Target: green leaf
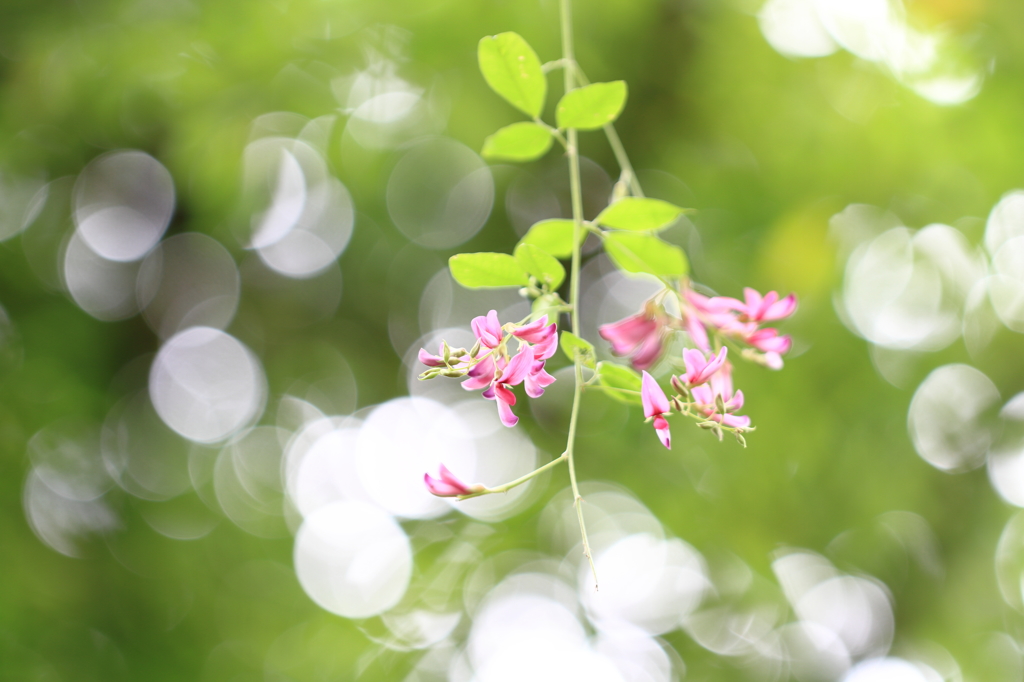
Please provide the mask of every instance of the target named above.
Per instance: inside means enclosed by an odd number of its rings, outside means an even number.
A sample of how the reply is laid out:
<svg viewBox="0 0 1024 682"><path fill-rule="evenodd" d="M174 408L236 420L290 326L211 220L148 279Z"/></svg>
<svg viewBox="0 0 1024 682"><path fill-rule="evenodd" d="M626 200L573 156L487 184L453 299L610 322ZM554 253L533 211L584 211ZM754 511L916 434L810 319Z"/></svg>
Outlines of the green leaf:
<svg viewBox="0 0 1024 682"><path fill-rule="evenodd" d="M548 285L553 290L558 288L565 279L565 269L558 260L541 249L531 244L521 244L516 247L514 254L515 258L526 271L540 282Z"/></svg>
<svg viewBox="0 0 1024 682"><path fill-rule="evenodd" d="M531 244L558 258L570 258L573 250L573 240L574 224L572 220L558 219L549 219L534 224L520 242L522 244ZM587 233L586 229L581 228L580 235L580 245L585 240Z"/></svg>
<svg viewBox="0 0 1024 682"><path fill-rule="evenodd" d="M560 346L563 352L571 361L575 362L575 357L576 349L579 349L580 357L583 364L592 369L596 367L594 346L589 342L580 338L568 331L562 331L560 338Z"/></svg>
<svg viewBox="0 0 1024 682"><path fill-rule="evenodd" d="M640 393L642 382L641 375L630 368L613 363L602 362L597 365L598 379L600 385L616 389L623 389L637 393L626 393L616 390L611 390L604 393L621 402L638 405L642 404Z"/></svg>
<svg viewBox="0 0 1024 682"><path fill-rule="evenodd" d="M599 224L613 229L637 231L649 231L662 229L671 225L685 210L670 203L657 199L633 197L625 197L613 203L602 211L595 220Z"/></svg>
<svg viewBox="0 0 1024 682"><path fill-rule="evenodd" d="M604 244L605 249L612 261L622 270L628 273L646 273L661 277L675 278L683 276L688 272L688 263L683 250L652 235L627 232L610 232L606 237Z"/></svg>
<svg viewBox="0 0 1024 682"><path fill-rule="evenodd" d="M449 259L449 265L452 276L458 283L468 288L519 287L527 285L529 281L527 273L512 254L483 252L479 253L456 254Z"/></svg>
<svg viewBox="0 0 1024 682"><path fill-rule="evenodd" d="M530 122L519 122L500 129L485 140L481 154L487 160L499 160L519 162L531 161L544 155L552 147L553 138L550 132L546 127Z"/></svg>
<svg viewBox="0 0 1024 682"><path fill-rule="evenodd" d="M547 82L542 70L541 63L535 52L522 37L512 31L492 36L488 36L481 39L478 46L478 58L480 69L488 85L508 102L531 117L539 116L543 108L546 95Z"/></svg>
<svg viewBox="0 0 1024 682"><path fill-rule="evenodd" d="M620 114L625 104L627 96L627 87L625 81L614 81L607 83L596 83L580 88L572 90L562 97L556 108L556 120L559 128L575 128L579 130L594 130L614 121Z"/></svg>

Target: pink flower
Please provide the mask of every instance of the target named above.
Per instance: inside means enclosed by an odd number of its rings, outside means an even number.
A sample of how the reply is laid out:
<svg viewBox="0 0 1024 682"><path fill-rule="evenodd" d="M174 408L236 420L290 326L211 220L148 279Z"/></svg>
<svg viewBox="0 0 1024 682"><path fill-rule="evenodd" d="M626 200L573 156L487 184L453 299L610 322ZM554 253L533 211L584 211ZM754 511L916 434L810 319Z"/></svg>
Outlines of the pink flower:
<svg viewBox="0 0 1024 682"><path fill-rule="evenodd" d="M643 370L642 375L641 397L645 418L653 418L653 425L660 440L668 450L671 446L671 441L669 425L663 415L670 412L670 406L667 397L654 378L647 372Z"/></svg>
<svg viewBox="0 0 1024 682"><path fill-rule="evenodd" d="M723 346L717 355L711 355L696 349L684 349L683 358L686 368L686 372L682 378L687 385L692 387L704 384L718 371L726 360L727 348Z"/></svg>
<svg viewBox="0 0 1024 682"><path fill-rule="evenodd" d="M471 327L474 334L484 347L491 349L497 348L501 343L503 336L502 327L498 319L496 310L492 310L485 316L479 316L474 318L471 322Z"/></svg>
<svg viewBox="0 0 1024 682"><path fill-rule="evenodd" d="M795 295L791 294L780 300L777 292L771 291L763 296L754 289L747 287L744 291L744 302L729 298L724 300L729 302L730 308L740 313L741 319L745 321L762 322L778 320L789 316L795 311L797 304Z"/></svg>
<svg viewBox="0 0 1024 682"><path fill-rule="evenodd" d="M791 346L791 339L788 335L780 336L775 328L766 328L757 330L746 337L745 341L753 347L766 353L774 353L781 356L790 350Z"/></svg>
<svg viewBox="0 0 1024 682"><path fill-rule="evenodd" d="M614 323L599 326L599 333L603 338L611 343L613 352L620 356L631 355L631 363L635 369L645 370L653 365L660 355L663 348L665 325L661 316L656 313L655 305L646 304L644 310L637 314Z"/></svg>
<svg viewBox="0 0 1024 682"><path fill-rule="evenodd" d="M483 390L483 396L488 399L495 400L502 423L510 428L518 423L518 419L511 409L517 402L512 387L524 382L528 396L535 398L543 394L545 388L556 380L545 371L545 361L555 354L558 344L556 325L547 323L547 317L543 316L535 322L517 327L510 332L519 340L520 346L516 355L509 360L503 345L503 331L496 312L491 310L486 317L480 315L472 321L472 329L482 345L491 349L488 354L479 357L478 361L467 371L467 377L461 385L467 390ZM426 365L436 358L421 350L420 358Z"/></svg>
<svg viewBox="0 0 1024 682"><path fill-rule="evenodd" d="M427 473L424 474L424 482L429 492L436 496L443 497L454 497L471 494L482 491L484 486L479 485L467 486L458 479L441 463L439 466L439 478L432 477Z"/></svg>
<svg viewBox="0 0 1024 682"><path fill-rule="evenodd" d="M534 348L525 343L511 361L499 356L496 360L489 356L469 370L467 379L463 381L462 387L467 390L485 389L483 395L486 399L496 400L500 419L505 426L512 427L519 422L511 409L516 403L515 395L510 389L532 375L534 368ZM542 365L533 382L542 384L539 389L542 394L544 387L555 380L544 372ZM546 381L545 376L551 380Z"/></svg>
<svg viewBox="0 0 1024 682"><path fill-rule="evenodd" d="M747 428L750 424L750 417L735 415L731 413L742 408L745 399L741 390L733 392L733 384L731 376L732 367L730 363L725 362L716 374L712 376L709 384L698 386L692 389L693 396L699 410L711 419L735 428ZM726 414L721 414L716 404L716 396L721 396L725 409Z"/></svg>
<svg viewBox="0 0 1024 682"><path fill-rule="evenodd" d="M687 318L687 329L697 346L703 350L710 351L704 326L710 326L723 333L735 336L745 336L757 330L757 322L742 321L733 311L734 304L742 304L735 299L720 297L709 298L691 290L685 290L684 295L691 308L688 312L684 307L684 314Z"/></svg>

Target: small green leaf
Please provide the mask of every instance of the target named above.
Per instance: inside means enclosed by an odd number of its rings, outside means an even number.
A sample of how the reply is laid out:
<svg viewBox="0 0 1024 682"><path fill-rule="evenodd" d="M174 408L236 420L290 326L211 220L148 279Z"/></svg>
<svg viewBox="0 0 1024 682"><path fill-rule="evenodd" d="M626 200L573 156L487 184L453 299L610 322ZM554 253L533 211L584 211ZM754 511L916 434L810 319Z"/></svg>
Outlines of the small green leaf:
<svg viewBox="0 0 1024 682"><path fill-rule="evenodd" d="M456 254L449 259L449 265L452 276L458 283L468 288L519 287L527 285L529 281L527 273L512 254L483 252L479 253Z"/></svg>
<svg viewBox="0 0 1024 682"><path fill-rule="evenodd" d="M575 362L575 357L576 349L579 349L580 357L583 364L592 369L596 367L595 352L593 345L589 342L580 338L568 331L562 331L560 338L560 346L563 352L571 361Z"/></svg>
<svg viewBox="0 0 1024 682"><path fill-rule="evenodd" d="M548 129L543 126L530 122L519 122L500 129L485 140L481 154L487 160L523 162L534 160L544 155L552 147L553 138Z"/></svg>
<svg viewBox="0 0 1024 682"><path fill-rule="evenodd" d="M488 85L508 102L531 117L540 116L545 101L547 84L538 56L523 38L514 32L507 32L498 35L485 37L480 40L478 47L478 58L480 69Z"/></svg>
<svg viewBox="0 0 1024 682"><path fill-rule="evenodd" d="M556 109L556 120L559 128L575 128L579 130L594 130L614 121L620 114L625 104L627 96L627 87L625 81L615 81L606 83L596 83L569 91L559 102Z"/></svg>
<svg viewBox="0 0 1024 682"><path fill-rule="evenodd" d="M515 248L514 255L519 263L526 271L540 282L548 285L553 290L558 288L565 279L565 269L558 260L541 249L531 244L520 244Z"/></svg>
<svg viewBox="0 0 1024 682"><path fill-rule="evenodd" d="M614 389L622 389L628 391L635 391L635 393L628 393L617 390L610 390L606 392L607 395L621 402L638 405L642 404L640 393L642 382L642 378L637 372L625 366L607 362L600 362L597 367L599 384Z"/></svg>
<svg viewBox="0 0 1024 682"><path fill-rule="evenodd" d="M627 232L612 232L607 234L604 244L605 249L612 261L622 270L629 273L646 273L661 277L677 278L685 275L688 271L687 260L683 250L652 235Z"/></svg>
<svg viewBox="0 0 1024 682"><path fill-rule="evenodd" d="M556 293L549 293L541 296L534 300L531 309L531 321L535 321L546 315L549 323L556 323L558 322L562 300Z"/></svg>
<svg viewBox="0 0 1024 682"><path fill-rule="evenodd" d="M570 258L573 250L573 240L574 224L572 220L558 219L548 219L534 224L520 242L522 244L531 244L558 258ZM585 240L587 233L586 229L581 228L580 235L580 245Z"/></svg>
<svg viewBox="0 0 1024 682"><path fill-rule="evenodd" d="M612 229L639 231L649 231L662 229L671 225L685 210L670 203L657 199L633 197L625 197L612 204L603 210L594 221L599 224Z"/></svg>

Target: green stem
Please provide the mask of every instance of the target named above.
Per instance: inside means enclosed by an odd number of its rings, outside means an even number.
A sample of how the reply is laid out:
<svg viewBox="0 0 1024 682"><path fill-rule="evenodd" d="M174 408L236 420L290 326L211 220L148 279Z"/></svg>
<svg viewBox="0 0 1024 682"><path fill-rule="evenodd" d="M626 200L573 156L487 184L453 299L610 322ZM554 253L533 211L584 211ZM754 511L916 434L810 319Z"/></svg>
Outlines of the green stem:
<svg viewBox="0 0 1024 682"><path fill-rule="evenodd" d="M505 484L492 488L485 488L481 490L470 494L458 496L459 501L490 494L503 493L527 482L538 475L562 462L568 459L565 452L562 455L529 473L519 478Z"/></svg>
<svg viewBox="0 0 1024 682"><path fill-rule="evenodd" d="M570 297L572 333L580 337L579 302L581 249L580 244L583 227L582 189L580 173L577 129L570 128L566 130L573 220L574 224L571 269ZM587 536L582 509L582 498L579 491L575 469L574 449L583 382L581 358L578 349L574 356L575 379L574 393L566 451L571 485L581 533L584 554L589 562L597 589L597 574ZM560 0L560 13L562 40L562 58L564 64L575 64L573 41L571 0ZM563 72L565 93L571 92L576 86L574 69L564 68Z"/></svg>

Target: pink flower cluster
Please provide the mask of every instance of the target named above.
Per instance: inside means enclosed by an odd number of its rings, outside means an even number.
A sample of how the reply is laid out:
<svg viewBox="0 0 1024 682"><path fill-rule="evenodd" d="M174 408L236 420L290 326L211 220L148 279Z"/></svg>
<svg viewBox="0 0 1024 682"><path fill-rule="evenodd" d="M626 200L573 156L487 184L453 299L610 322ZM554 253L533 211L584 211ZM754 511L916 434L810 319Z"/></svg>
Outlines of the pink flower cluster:
<svg viewBox="0 0 1024 682"><path fill-rule="evenodd" d="M772 369L781 369L783 365L782 356L791 349L791 338L787 335L779 335L777 328L760 328L761 323L783 319L791 315L797 307L796 296L792 294L780 299L777 292L771 291L762 297L760 293L751 288L744 288L744 302L728 297L707 297L688 289L684 295L688 306L684 306L684 315L688 321L687 330L697 347L706 351L711 351L706 328L746 344L764 354L757 359Z"/></svg>
<svg viewBox="0 0 1024 682"><path fill-rule="evenodd" d="M680 298L682 320L671 318L654 300L648 301L640 312L618 322L600 327L600 335L610 342L614 353L630 357L631 365L642 371L641 398L646 418L651 419L660 440L667 449L672 442L666 416L674 409L698 418L702 427L715 429L720 436L721 426L738 432L750 429L750 417L733 414L744 405L743 392L733 388L731 363L727 359L728 348L723 346L713 353L709 332L720 339L738 341L751 347L742 354L775 370L783 366L782 356L791 348L790 336L781 336L775 328L760 328L762 323L786 318L796 310L796 297L792 294L782 299L774 290L763 296L753 289L746 288L744 301L725 297L707 297L686 288ZM670 401L658 383L646 370L657 361L673 328L686 332L696 347L683 350L684 374L672 377L672 384L680 393Z"/></svg>
<svg viewBox="0 0 1024 682"><path fill-rule="evenodd" d="M477 352L446 360L442 346L441 355L432 355L422 348L419 353L420 362L434 368L451 367L462 371L467 377L461 385L467 390L483 390L483 397L496 401L500 419L505 426L512 427L518 423L518 417L511 411L517 399L511 388L524 383L527 395L535 399L543 394L545 388L556 380L545 369L545 362L556 353L558 340L555 324L548 324L546 315L532 323L524 325L508 324L509 336L518 339L519 347L514 356L510 356L507 347L508 339L494 309L485 316L478 316L472 320L471 327L477 339Z"/></svg>

